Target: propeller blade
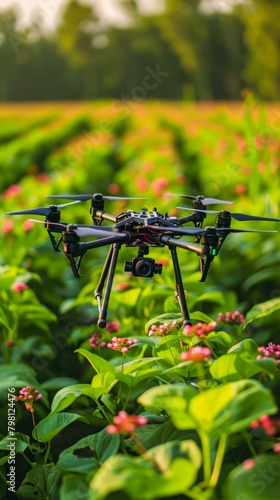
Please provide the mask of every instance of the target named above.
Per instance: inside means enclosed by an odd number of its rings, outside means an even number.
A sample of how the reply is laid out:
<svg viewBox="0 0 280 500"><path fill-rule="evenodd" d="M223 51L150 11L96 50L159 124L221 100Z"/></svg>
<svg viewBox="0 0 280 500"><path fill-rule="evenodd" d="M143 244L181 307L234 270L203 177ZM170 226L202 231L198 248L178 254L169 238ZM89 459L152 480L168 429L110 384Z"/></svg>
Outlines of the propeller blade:
<svg viewBox="0 0 280 500"><path fill-rule="evenodd" d="M80 201L74 201L74 202L58 205L51 205L48 207L40 207L32 209L28 209L17 211L7 212L8 215L41 215L47 217L50 213L55 212L57 212L58 209L67 207L67 206L75 204L80 203Z"/></svg>
<svg viewBox="0 0 280 500"><path fill-rule="evenodd" d="M280 219L278 218L274 218L262 216L258 216L250 215L239 213L231 213L230 215L235 219L239 221L255 220L260 221L275 221L280 222Z"/></svg>
<svg viewBox="0 0 280 500"><path fill-rule="evenodd" d="M191 199L202 203L203 205L218 204L234 204L234 202L223 200L218 199L214 198L205 198L204 196L200 195L196 196L190 195L183 195L168 193L169 196L175 196L183 198Z"/></svg>
<svg viewBox="0 0 280 500"><path fill-rule="evenodd" d="M213 198L204 198L199 201L201 201L203 205L218 204L234 204L234 202L223 200L221 200Z"/></svg>
<svg viewBox="0 0 280 500"><path fill-rule="evenodd" d="M218 234L222 232L227 233L250 232L265 233L278 232L273 230L266 230L244 229L229 228L221 227L221 228L212 226L214 227L209 226L204 228L189 228L169 227L159 226L147 225L144 227L160 232L166 232L164 231L180 234L194 235L214 232Z"/></svg>
<svg viewBox="0 0 280 500"><path fill-rule="evenodd" d="M58 226L63 228L63 230L66 230L67 226L68 225L57 222L45 221L44 221L33 219L27 219L30 221L36 223L38 223L46 225L46 224L51 225Z"/></svg>
<svg viewBox="0 0 280 500"><path fill-rule="evenodd" d="M80 201L78 202L87 201L93 199L95 195L83 194L79 194L81 195L55 195L47 196L47 198L57 198L75 200ZM100 195L101 199L112 200L146 200L146 198L125 197L107 196Z"/></svg>
<svg viewBox="0 0 280 500"><path fill-rule="evenodd" d="M75 232L76 235L80 237L93 236L111 236L115 234L108 228L104 228L98 227L99 228L76 226L74 224L72 228L72 226L68 227L71 231Z"/></svg>
<svg viewBox="0 0 280 500"><path fill-rule="evenodd" d="M236 220L241 221L253 220L262 221L267 221L280 222L280 218L274 218L263 216L257 216L240 213L236 213L228 212L230 216ZM179 209L187 210L191 211L200 212L208 214L220 214L221 212L222 211L217 211L205 210L195 209L187 207L176 207Z"/></svg>
<svg viewBox="0 0 280 500"><path fill-rule="evenodd" d="M213 228L216 230L217 234L222 231L223 232L229 232L234 233L245 232L264 233L275 233L278 231L274 230L266 230L244 229L228 228L222 227L220 228L218 227Z"/></svg>

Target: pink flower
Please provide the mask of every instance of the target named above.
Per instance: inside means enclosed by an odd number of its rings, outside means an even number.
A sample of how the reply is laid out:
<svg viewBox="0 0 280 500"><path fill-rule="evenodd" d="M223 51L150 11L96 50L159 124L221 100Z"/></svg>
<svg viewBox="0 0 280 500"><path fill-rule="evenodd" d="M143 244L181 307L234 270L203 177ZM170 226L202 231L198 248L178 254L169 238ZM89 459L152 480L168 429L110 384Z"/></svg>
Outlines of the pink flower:
<svg viewBox="0 0 280 500"><path fill-rule="evenodd" d="M177 324L175 320L173 322L169 323L164 323L160 325L152 325L148 333L148 336L158 335L159 336L163 336L171 333L174 328L176 328Z"/></svg>
<svg viewBox="0 0 280 500"><path fill-rule="evenodd" d="M280 346L279 344L277 345L271 342L269 342L267 347L260 347L258 348L258 352L260 353L257 357L257 359L261 359L265 357L267 357L275 359L276 363L279 364L280 364Z"/></svg>
<svg viewBox="0 0 280 500"><path fill-rule="evenodd" d="M140 426L146 425L149 421L144 417L133 415L129 415L124 411L120 411L117 416L113 418L114 425L108 425L105 430L110 434L118 433L119 434L127 434L132 433Z"/></svg>
<svg viewBox="0 0 280 500"><path fill-rule="evenodd" d="M205 338L208 334L214 330L217 324L214 320L208 324L200 322L195 325L186 325L184 329L184 335L188 336L195 335L199 337L200 338Z"/></svg>
<svg viewBox="0 0 280 500"><path fill-rule="evenodd" d="M276 453L280 453L280 442L276 443L273 447L273 451Z"/></svg>
<svg viewBox="0 0 280 500"><path fill-rule="evenodd" d="M136 181L136 186L137 190L143 192L147 190L148 188L148 183L146 179L142 178L137 178Z"/></svg>
<svg viewBox="0 0 280 500"><path fill-rule="evenodd" d="M120 192L120 188L118 184L114 183L113 183L108 186L108 191L110 195L115 195L119 193Z"/></svg>
<svg viewBox="0 0 280 500"><path fill-rule="evenodd" d="M6 341L6 347L10 348L13 347L14 343L14 340L12 339L10 339Z"/></svg>
<svg viewBox="0 0 280 500"><path fill-rule="evenodd" d="M14 227L14 221L10 220L5 220L2 225L2 230L3 234L7 234L11 232L12 232L12 231Z"/></svg>
<svg viewBox="0 0 280 500"><path fill-rule="evenodd" d="M37 178L38 181L43 184L48 183L50 179L48 175L44 173L42 173L38 175Z"/></svg>
<svg viewBox="0 0 280 500"><path fill-rule="evenodd" d="M136 342L137 344L137 339L134 339L130 340L126 338L119 338L115 336L115 337L112 338L112 342L111 343L107 343L107 347L117 351L119 351L123 353L127 352Z"/></svg>
<svg viewBox="0 0 280 500"><path fill-rule="evenodd" d="M262 429L265 433L267 435L272 436L276 434L280 429L280 419L270 417L267 415L262 415L258 420L252 421L251 425L249 426L253 429L257 429L258 428Z"/></svg>
<svg viewBox="0 0 280 500"><path fill-rule="evenodd" d="M20 294L29 287L23 282L16 282L11 286L13 287L11 287L14 292Z"/></svg>
<svg viewBox="0 0 280 500"><path fill-rule="evenodd" d="M207 361L211 358L211 351L208 347L195 346L187 351L180 354L180 359L183 361L191 361L195 363L199 363Z"/></svg>
<svg viewBox="0 0 280 500"><path fill-rule="evenodd" d="M101 343L100 341L102 334L100 333L94 333L90 339L89 340L90 345L92 348L96 348L100 345L102 347L106 346L106 342L102 341Z"/></svg>
<svg viewBox="0 0 280 500"><path fill-rule="evenodd" d="M169 184L169 182L167 178L157 178L152 184L152 189L155 196L159 196L162 192L165 188L166 189Z"/></svg>
<svg viewBox="0 0 280 500"><path fill-rule="evenodd" d="M19 395L14 397L14 400L24 402L25 406L27 410L33 413L34 412L33 403L33 402L38 400L42 398L42 394L38 394L40 393L32 386L27 386L19 391Z"/></svg>
<svg viewBox="0 0 280 500"><path fill-rule="evenodd" d="M132 286L127 283L121 283L117 285L118 290L123 291L127 290L131 288L131 287Z"/></svg>
<svg viewBox="0 0 280 500"><path fill-rule="evenodd" d="M217 319L218 323L219 322L227 323L232 325L236 325L240 324L244 322L244 315L238 311L234 311L233 313L229 312L223 313L219 313Z"/></svg>
<svg viewBox="0 0 280 500"><path fill-rule="evenodd" d="M16 184L10 186L4 191L3 196L3 198L6 199L13 198L17 196L21 193L21 189L20 185Z"/></svg>
<svg viewBox="0 0 280 500"><path fill-rule="evenodd" d="M236 194L245 194L247 191L247 186L244 184L240 183L235 186L235 190Z"/></svg>
<svg viewBox="0 0 280 500"><path fill-rule="evenodd" d="M255 460L251 458L246 460L242 463L244 469L249 470L253 469L255 466Z"/></svg>
<svg viewBox="0 0 280 500"><path fill-rule="evenodd" d="M106 326L106 329L108 333L114 333L119 331L120 330L120 326L118 322L108 322Z"/></svg>
<svg viewBox="0 0 280 500"><path fill-rule="evenodd" d="M30 220L26 220L23 224L22 226L24 231L27 232L33 229L34 225L34 224L35 223Z"/></svg>

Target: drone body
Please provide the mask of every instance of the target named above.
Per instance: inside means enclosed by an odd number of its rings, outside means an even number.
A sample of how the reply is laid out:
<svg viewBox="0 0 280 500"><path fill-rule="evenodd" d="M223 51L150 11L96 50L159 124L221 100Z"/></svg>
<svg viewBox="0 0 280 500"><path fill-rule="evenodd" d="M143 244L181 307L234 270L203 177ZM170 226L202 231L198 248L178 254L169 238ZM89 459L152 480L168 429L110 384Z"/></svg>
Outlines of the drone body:
<svg viewBox="0 0 280 500"><path fill-rule="evenodd" d="M150 248L167 246L170 251L173 264L175 283L175 295L179 303L183 319L183 324L191 324L185 296L183 283L177 253L177 247L196 253L199 257L201 274L201 281L205 281L211 264L214 258L219 252L227 236L233 232L271 232L263 231L231 228L231 220L263 220L280 222L280 219L235 213L224 210L220 212L206 210L206 204L232 204L232 202L199 196L180 195L181 197L192 199L193 208L183 207L179 208L193 211L189 216L179 218L158 212L156 207L151 212L147 207L143 207L141 212L128 210L115 216L104 211L105 199L114 200L119 198L107 196L98 193L93 195L68 195L50 196L50 198L57 198L75 200L63 205L51 205L46 208L38 208L8 213L11 215L28 214L45 216L45 221L36 221L44 224L50 238L54 250L59 253L61 244L75 277L80 277L79 271L82 258L88 250L104 246L109 246L109 250L97 285L94 294L97 301L99 313L98 325L101 329L106 327L107 310L119 253L122 245L137 249L137 255L132 260L124 262L124 271L143 278L151 278L155 274L162 274L162 265L158 263L152 258L146 257L149 253ZM90 212L93 224L89 226L72 224L60 222L60 208L91 200ZM202 227L204 219L208 213L217 213L215 226ZM195 236L195 242L191 243L181 239L184 235ZM84 237L98 237L92 241L79 241ZM102 226L103 221L111 222L112 226ZM192 223L194 227L182 227L188 223ZM104 285L106 290L102 299ZM60 235L56 241L56 232Z"/></svg>

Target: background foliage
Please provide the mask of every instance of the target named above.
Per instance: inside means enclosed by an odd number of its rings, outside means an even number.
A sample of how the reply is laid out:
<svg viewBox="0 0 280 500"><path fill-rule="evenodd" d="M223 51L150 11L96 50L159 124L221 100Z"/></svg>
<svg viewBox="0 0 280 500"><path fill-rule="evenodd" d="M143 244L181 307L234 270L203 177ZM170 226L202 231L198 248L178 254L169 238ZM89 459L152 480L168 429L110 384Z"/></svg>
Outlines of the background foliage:
<svg viewBox="0 0 280 500"><path fill-rule="evenodd" d="M38 8L30 25L23 28L16 11L11 10L0 12L0 65L6 70L1 74L0 101L72 100L106 98L128 99L135 87L139 86L145 76L147 67L158 67L172 76L162 84L144 97L155 99L239 100L243 91L248 87L259 97L271 100L279 100L279 4L272 0L244 0L240 2L225 2L228 9L222 10L219 1L183 0L162 0L160 12L148 15L142 12L135 0L118 1L124 20L122 25L104 24L94 7L81 1L71 0L64 3L60 19L55 23L56 4ZM46 19L54 25L50 31L43 30L43 23Z"/></svg>

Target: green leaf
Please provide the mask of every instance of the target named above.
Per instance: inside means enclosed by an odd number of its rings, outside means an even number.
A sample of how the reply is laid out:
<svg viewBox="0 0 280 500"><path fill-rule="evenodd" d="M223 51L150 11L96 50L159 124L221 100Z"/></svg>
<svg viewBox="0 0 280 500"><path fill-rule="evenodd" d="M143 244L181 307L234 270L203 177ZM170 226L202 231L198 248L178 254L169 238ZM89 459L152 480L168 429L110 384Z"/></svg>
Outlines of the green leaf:
<svg viewBox="0 0 280 500"><path fill-rule="evenodd" d="M232 347L234 345L236 341L231 335L224 331L219 331L217 332L212 332L207 335L207 340L208 340L213 344L222 347L224 347L224 351L226 351Z"/></svg>
<svg viewBox="0 0 280 500"><path fill-rule="evenodd" d="M167 361L174 366L181 360L179 355L181 350L180 341L178 335L168 335L165 337L163 337L153 349L153 353L154 355Z"/></svg>
<svg viewBox="0 0 280 500"><path fill-rule="evenodd" d="M132 500L152 500L165 498L187 492L196 479L198 469L200 468L201 460L199 449L194 442L188 441L176 442L166 443L148 451L141 457L134 458L117 455L107 460L96 474L90 484L90 492L89 500L102 500L108 496L111 492L126 492Z"/></svg>
<svg viewBox="0 0 280 500"><path fill-rule="evenodd" d="M13 443L15 444L15 449L16 453L19 453L24 452L25 449L28 448L30 442L30 438L28 435L17 432L16 432L12 439L14 440L11 440L11 436L7 436L3 439L0 442L0 450L10 450L10 444Z"/></svg>
<svg viewBox="0 0 280 500"><path fill-rule="evenodd" d="M178 385L179 386L165 385L161 385L147 390L138 398L138 402L145 408L159 415L163 411L165 411L171 416L174 412L182 412L185 416L188 406L188 405L192 398L197 395L197 391L190 386ZM187 428L193 428L192 426Z"/></svg>
<svg viewBox="0 0 280 500"><path fill-rule="evenodd" d="M193 321L206 323L208 324L213 321L213 318L200 311L196 311L190 314L190 319ZM208 297L208 295L212 295L213 292L206 294Z"/></svg>
<svg viewBox="0 0 280 500"><path fill-rule="evenodd" d="M36 425L36 429L38 437L41 442L47 442L49 441L66 427L72 423L78 420L83 422L88 423L86 418L74 413L60 413L56 414L51 414L42 420ZM33 430L33 438L36 438L36 435Z"/></svg>
<svg viewBox="0 0 280 500"><path fill-rule="evenodd" d="M142 370L142 369L147 367L148 364L151 364L156 365L158 361L156 357L146 357L148 358L137 359L126 362L123 367L123 373L128 374ZM118 372L122 370L122 366L120 366L116 368L117 373Z"/></svg>
<svg viewBox="0 0 280 500"><path fill-rule="evenodd" d="M50 499L55 500L59 500L59 485L61 477L60 473L52 463L47 465L37 465L32 468L26 475L22 483L17 491L17 495L20 499L24 499L31 500L29 499L45 500Z"/></svg>
<svg viewBox="0 0 280 500"><path fill-rule="evenodd" d="M52 414L59 412L70 406L73 402L81 396L84 395L89 397L95 401L100 397L100 395L108 393L115 384L117 382L117 378L111 373L105 372L106 373L97 374L93 379L93 384L77 384L66 387L57 392L54 397L52 402L51 413Z"/></svg>
<svg viewBox="0 0 280 500"><path fill-rule="evenodd" d="M264 388L262 384L254 380L243 380L230 383L223 386L219 386L199 394L190 401L189 408L189 412L197 422L197 429L201 428L205 433L219 435L224 433L229 435L246 429L253 420L257 420L261 415L274 413L277 409L271 393L268 389ZM178 421L175 414L174 424L179 428L184 428L184 422Z"/></svg>
<svg viewBox="0 0 280 500"><path fill-rule="evenodd" d="M0 305L0 324L1 324L8 329L6 330L11 330L13 327L15 320L15 319L12 312L5 306L4 305Z"/></svg>
<svg viewBox="0 0 280 500"><path fill-rule="evenodd" d="M92 396L95 400L103 394L107 394L114 386L117 382L117 380L116 375L111 372L106 371L108 372L99 373L93 377L92 381L91 386L94 391L93 393L92 391Z"/></svg>
<svg viewBox="0 0 280 500"><path fill-rule="evenodd" d="M88 500L88 481L85 477L78 474L63 474L62 480L62 484L60 490L60 499L67 500L73 500L73 492L75 492L75 500Z"/></svg>
<svg viewBox="0 0 280 500"><path fill-rule="evenodd" d="M0 397L7 399L7 390L10 388L22 388L29 385L35 387L39 392L43 394L42 402L46 403L47 394L43 389L40 384L36 379L35 372L32 368L27 365L19 363L12 363L0 365Z"/></svg>
<svg viewBox="0 0 280 500"><path fill-rule="evenodd" d="M266 358L258 360L257 358L258 350L257 352L258 347L255 341L251 339L246 339L235 345L229 350L228 354L222 356L214 362L210 370L213 377L225 383L237 380L249 378L259 373L265 373L273 379L277 365L274 359Z"/></svg>
<svg viewBox="0 0 280 500"><path fill-rule="evenodd" d="M169 468L174 459L180 457L188 458L192 463L194 465L194 469L198 471L200 469L202 461L201 453L197 445L194 441L190 440L178 441L180 440L164 443L150 449L142 456L148 460L152 459L158 468L162 473L168 473ZM189 483L192 484L192 481Z"/></svg>
<svg viewBox="0 0 280 500"><path fill-rule="evenodd" d="M101 432L85 437L76 442L74 445L64 450L59 456L57 467L61 470L82 473L86 473L98 469L101 465L104 462L111 456L116 454L119 448L120 442L120 438L118 434L109 435L104 428Z"/></svg>
<svg viewBox="0 0 280 500"><path fill-rule="evenodd" d="M279 499L280 481L279 475L280 469L280 457L276 455L261 455L256 457L252 463L252 468L246 468L246 462L234 468L229 474L223 489L223 497L229 500L252 500L250 499L258 500Z"/></svg>
<svg viewBox="0 0 280 500"><path fill-rule="evenodd" d="M247 353L252 359L256 358L258 351L257 352L258 347L257 343L252 339L245 339L231 347L232 348L228 351L231 353Z"/></svg>
<svg viewBox="0 0 280 500"><path fill-rule="evenodd" d="M97 373L108 372L115 374L116 370L115 369L109 362L97 355L85 349L80 348L74 351L84 356L89 361L91 365Z"/></svg>
<svg viewBox="0 0 280 500"><path fill-rule="evenodd" d="M279 297L259 304L256 304L247 314L244 322L242 325L242 330L244 330L248 324L249 324L253 321L257 320L268 315L280 310L280 299Z"/></svg>
<svg viewBox="0 0 280 500"><path fill-rule="evenodd" d="M199 434L201 432L218 436L223 433L229 435L246 429L253 420L257 420L261 415L275 413L277 407L273 399L272 393L256 380L241 380L207 390L198 394L191 386L161 386L150 389L143 394L138 398L138 402L144 407L156 413L159 413L164 410L170 415L175 426L179 429L196 429Z"/></svg>
<svg viewBox="0 0 280 500"><path fill-rule="evenodd" d="M31 304L23 304L18 310L20 318L24 319L25 324L27 322L35 323L39 320L46 322L55 322L57 321L57 317L48 309L42 305L41 304L37 305Z"/></svg>
<svg viewBox="0 0 280 500"><path fill-rule="evenodd" d="M76 379L68 377L54 377L42 383L42 386L45 390L50 391L56 390L67 387L68 386L76 384L78 382Z"/></svg>

